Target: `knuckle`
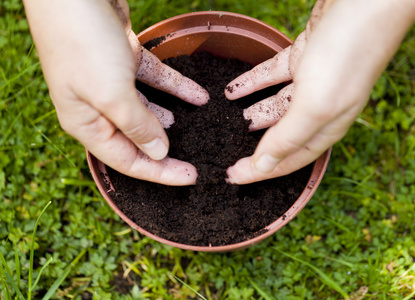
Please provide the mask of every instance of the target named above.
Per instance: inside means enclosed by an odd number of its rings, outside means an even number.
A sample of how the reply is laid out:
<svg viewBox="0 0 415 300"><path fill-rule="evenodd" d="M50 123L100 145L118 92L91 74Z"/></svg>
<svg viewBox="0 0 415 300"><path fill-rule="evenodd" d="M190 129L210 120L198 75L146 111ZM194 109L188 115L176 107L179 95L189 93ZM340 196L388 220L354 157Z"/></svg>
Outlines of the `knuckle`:
<svg viewBox="0 0 415 300"><path fill-rule="evenodd" d="M86 100L91 103L95 107L100 109L98 110L113 110L116 106L118 101L129 96L132 91L131 87L123 82L116 80L114 80L110 83L100 80L98 82L92 83L92 86L88 87L88 89L83 91L86 96ZM135 89L133 89L133 90L135 94Z"/></svg>
<svg viewBox="0 0 415 300"><path fill-rule="evenodd" d="M287 155L291 153L295 152L301 148L301 145L294 141L289 139L286 139L279 141L277 145L276 143L276 148L277 152L284 154L282 155Z"/></svg>
<svg viewBox="0 0 415 300"><path fill-rule="evenodd" d="M100 91L93 94L90 98L93 106L99 108L99 110L106 111L112 109L114 109L115 104L116 106L117 97L113 92L113 90L109 89L108 90L104 89L105 90L100 90Z"/></svg>
<svg viewBox="0 0 415 300"><path fill-rule="evenodd" d="M151 132L149 124L147 123L140 122L140 123L133 125L135 126L123 128L121 129L124 134L125 135L129 138L136 141L140 141L148 138L151 134Z"/></svg>
<svg viewBox="0 0 415 300"><path fill-rule="evenodd" d="M333 110L329 108L325 107L324 108L314 109L312 112L312 116L316 119L322 121L327 121L333 118Z"/></svg>
<svg viewBox="0 0 415 300"><path fill-rule="evenodd" d="M336 114L337 113L336 108L333 102L334 101L326 101L322 99L316 99L318 100L314 100L307 102L305 109L312 118L316 120L322 121L326 121L332 119Z"/></svg>

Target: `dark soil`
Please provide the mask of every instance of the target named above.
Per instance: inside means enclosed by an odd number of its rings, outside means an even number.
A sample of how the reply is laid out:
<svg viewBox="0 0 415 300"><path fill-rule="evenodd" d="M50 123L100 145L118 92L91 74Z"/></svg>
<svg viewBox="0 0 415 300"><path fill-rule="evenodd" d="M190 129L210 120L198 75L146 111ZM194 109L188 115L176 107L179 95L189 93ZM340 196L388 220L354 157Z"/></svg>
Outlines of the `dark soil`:
<svg viewBox="0 0 415 300"><path fill-rule="evenodd" d="M130 178L108 168L108 174L116 191L109 193L114 202L129 218L147 231L171 241L185 244L203 246L215 246L231 244L246 240L264 232L264 228L284 214L292 205L306 186L312 170L312 164L288 176L242 186L226 184L225 180L227 168L241 158L252 154L263 132L248 133L249 121L244 120L242 113L244 107L278 92L281 86L276 86L237 101L230 101L226 99L223 92L226 84L243 72L249 70L251 66L239 61L216 58L206 53L172 58L164 62L200 84L209 92L211 98L208 104L197 108L174 97L137 82L138 89L146 95L148 99L173 111L176 121L167 131L170 141L170 149L169 156L192 163L197 169L199 174L197 185L188 187L172 187Z"/></svg>
<svg viewBox="0 0 415 300"><path fill-rule="evenodd" d="M167 35L155 38L145 43L145 44L142 46L148 50L150 50L155 47L156 47L166 40L167 37L170 37L174 35L172 34L167 34Z"/></svg>

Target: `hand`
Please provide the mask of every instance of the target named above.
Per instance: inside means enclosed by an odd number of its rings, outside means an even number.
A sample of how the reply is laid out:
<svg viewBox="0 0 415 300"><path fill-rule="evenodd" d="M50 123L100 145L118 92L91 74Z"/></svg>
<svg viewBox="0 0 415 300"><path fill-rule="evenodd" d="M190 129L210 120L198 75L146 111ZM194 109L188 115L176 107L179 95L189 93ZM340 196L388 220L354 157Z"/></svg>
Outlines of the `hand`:
<svg viewBox="0 0 415 300"><path fill-rule="evenodd" d="M332 145L343 137L364 106L374 84L401 42L405 34L415 20L415 2L410 0L401 1L379 0L362 1L356 0L339 0L325 4L323 0L317 2L318 6L316 10L320 15L321 19L312 14L306 30L300 38L300 47L296 47L297 39L292 48L281 52L275 58L263 63L230 83L226 91L228 99L235 99L265 87L289 80L291 75L295 86L290 85L281 91L274 97L245 110L245 117L253 121L251 130L271 126L266 132L253 155L242 159L228 169L229 183L245 184L288 174L312 162ZM272 116L260 112L271 111ZM298 57L293 58L291 51ZM285 117L280 118L286 112Z"/></svg>
<svg viewBox="0 0 415 300"><path fill-rule="evenodd" d="M131 29L126 1L111 1L115 10L108 1L94 0L61 0L57 1L37 0L25 0L25 6L31 30L39 55L42 67L59 120L64 130L80 141L86 148L105 164L129 176L170 185L185 185L194 183L197 176L196 169L191 164L166 157L169 145L168 139L158 119L149 109L158 114L162 123L167 127L174 121L172 114L168 111L147 101L144 96L135 90L135 81L136 77L156 87L171 93L189 102L199 105L207 102L208 94L200 86L161 63L154 55L142 49ZM148 63L152 63L153 69L147 69Z"/></svg>

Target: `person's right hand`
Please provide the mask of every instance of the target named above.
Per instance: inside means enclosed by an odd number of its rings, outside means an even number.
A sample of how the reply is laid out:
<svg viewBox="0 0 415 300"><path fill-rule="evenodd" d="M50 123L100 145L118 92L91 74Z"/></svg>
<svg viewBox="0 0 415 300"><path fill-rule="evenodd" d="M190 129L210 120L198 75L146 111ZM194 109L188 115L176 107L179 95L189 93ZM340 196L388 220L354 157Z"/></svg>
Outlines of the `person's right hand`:
<svg viewBox="0 0 415 300"><path fill-rule="evenodd" d="M89 151L105 164L124 174L141 179L171 185L186 185L195 183L197 175L196 169L191 164L166 157L169 146L168 139L158 119L146 106L155 112L165 126L169 126L173 121L171 113L159 107L149 104L143 95L135 90L135 77L155 87L162 89L196 105L201 105L208 101L208 93L197 84L161 63L154 55L141 48L133 32L128 29L129 24L128 8L125 1L120 1L119 11L113 9L109 2L100 0L61 0L57 1L39 0L25 0L25 6L31 31L37 48L45 78L62 127L66 131L81 142ZM124 19L117 17L124 11Z"/></svg>

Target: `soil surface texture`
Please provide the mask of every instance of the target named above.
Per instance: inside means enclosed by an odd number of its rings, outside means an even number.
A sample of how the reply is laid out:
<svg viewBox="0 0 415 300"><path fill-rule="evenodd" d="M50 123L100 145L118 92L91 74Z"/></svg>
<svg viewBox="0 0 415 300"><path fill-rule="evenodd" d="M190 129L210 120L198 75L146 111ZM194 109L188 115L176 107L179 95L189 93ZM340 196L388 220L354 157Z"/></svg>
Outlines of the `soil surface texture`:
<svg viewBox="0 0 415 300"><path fill-rule="evenodd" d="M172 111L175 117L175 122L167 131L170 141L170 149L169 156L192 163L197 168L199 176L196 186L178 187L166 186L127 177L107 167L109 177L115 189L110 195L116 205L135 223L149 232L168 240L189 245L206 246L217 246L237 243L251 238L263 233L265 227L283 215L293 204L306 186L312 171L312 164L288 176L246 185L230 185L225 182L227 168L241 158L252 154L264 131L248 133L249 122L243 119L243 109L253 103L275 94L283 86L275 86L236 101L228 101L224 95L224 89L228 82L253 67L240 61L213 57L206 53L200 53L190 56L181 56L169 59L164 62L201 85L210 93L210 102L200 107L193 106L172 96L149 87L141 83L137 83L137 87L148 99Z"/></svg>

